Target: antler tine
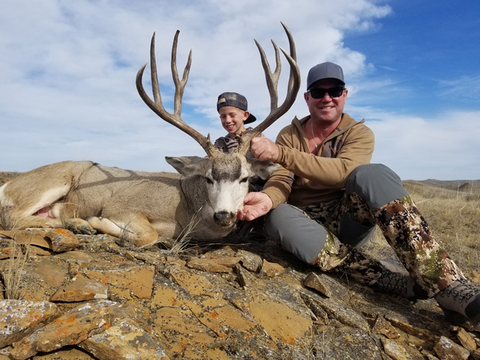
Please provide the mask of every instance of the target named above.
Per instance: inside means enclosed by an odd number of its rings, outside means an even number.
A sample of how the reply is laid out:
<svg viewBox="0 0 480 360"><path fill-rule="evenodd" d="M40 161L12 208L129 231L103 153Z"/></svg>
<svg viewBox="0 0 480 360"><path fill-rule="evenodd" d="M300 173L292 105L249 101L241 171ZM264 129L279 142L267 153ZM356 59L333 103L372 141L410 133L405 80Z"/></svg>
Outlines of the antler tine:
<svg viewBox="0 0 480 360"><path fill-rule="evenodd" d="M282 21L281 23L285 30L286 31L289 43L290 53L291 58L296 62L297 60L296 50L296 46L293 37L290 32L286 26ZM289 90L293 88L294 84L294 80L292 76L291 75L289 79L288 88ZM297 85L300 86L300 83Z"/></svg>
<svg viewBox="0 0 480 360"><path fill-rule="evenodd" d="M151 42L150 51L151 75L152 87L154 102L146 93L142 84L143 74L147 63L144 64L138 72L136 78L136 84L137 90L140 96L150 109L154 112L161 118L184 132L198 142L206 152L209 157L218 151L211 142L209 137L204 136L184 122L181 117L181 112L182 98L187 81L191 65L192 51L190 51L187 63L185 67L182 80L179 79L176 63L176 55L179 31L177 30L172 47L171 66L172 75L175 86L174 106L174 110L173 114L166 111L162 103L158 80L155 53L155 33L153 34Z"/></svg>
<svg viewBox="0 0 480 360"><path fill-rule="evenodd" d="M299 68L296 62L296 50L293 38L288 28L282 22L282 25L287 35L289 41L290 53L289 55L281 46L280 49L286 58L290 65L290 72L288 84L287 94L283 103L278 107L278 82L281 69L281 64L280 57L277 45L272 41L275 50L277 67L273 73L272 73L267 59L265 53L259 43L255 40L260 53L262 65L264 69L268 89L270 94L271 102L271 110L269 115L257 126L250 132L244 134L241 138L241 145L237 148L240 153L246 153L249 148L251 139L260 134L271 125L279 118L288 111L293 104L299 91L301 81Z"/></svg>
<svg viewBox="0 0 480 360"><path fill-rule="evenodd" d="M178 74L178 70L176 64L177 47L179 32L179 30L177 30L174 38L174 42L172 46L171 65L171 70L173 79L175 86L175 92L174 113L180 116L182 100L184 91L188 78L190 70L192 57L192 50L190 50L186 66L185 67L183 75L182 80L179 79Z"/></svg>
<svg viewBox="0 0 480 360"><path fill-rule="evenodd" d="M270 95L271 101L271 110L275 110L278 105L278 94L277 90L279 77L281 72L281 64L280 53L278 47L272 39L271 41L275 51L276 68L272 74L268 60L264 51L258 41L254 39L256 45L259 51L261 58L261 62L263 67L265 71L265 76L268 90Z"/></svg>

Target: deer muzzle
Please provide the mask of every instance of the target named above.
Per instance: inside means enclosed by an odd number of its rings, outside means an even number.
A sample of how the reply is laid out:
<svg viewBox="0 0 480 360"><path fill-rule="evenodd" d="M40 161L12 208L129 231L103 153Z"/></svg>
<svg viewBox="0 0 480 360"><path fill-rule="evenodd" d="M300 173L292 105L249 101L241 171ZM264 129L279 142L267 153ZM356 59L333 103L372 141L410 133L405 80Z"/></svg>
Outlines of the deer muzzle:
<svg viewBox="0 0 480 360"><path fill-rule="evenodd" d="M236 214L232 212L222 211L214 213L214 220L217 225L224 227L229 227L233 226L236 222Z"/></svg>

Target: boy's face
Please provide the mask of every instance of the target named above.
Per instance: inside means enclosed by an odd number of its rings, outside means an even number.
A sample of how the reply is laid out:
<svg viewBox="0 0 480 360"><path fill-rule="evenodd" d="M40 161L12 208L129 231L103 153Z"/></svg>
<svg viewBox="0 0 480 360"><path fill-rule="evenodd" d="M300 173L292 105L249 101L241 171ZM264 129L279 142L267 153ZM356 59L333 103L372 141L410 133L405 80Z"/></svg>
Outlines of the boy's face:
<svg viewBox="0 0 480 360"><path fill-rule="evenodd" d="M237 135L245 131L244 122L249 116L251 114L247 111L242 110L233 106L225 106L221 108L220 107L219 112L222 125L227 132L231 135Z"/></svg>

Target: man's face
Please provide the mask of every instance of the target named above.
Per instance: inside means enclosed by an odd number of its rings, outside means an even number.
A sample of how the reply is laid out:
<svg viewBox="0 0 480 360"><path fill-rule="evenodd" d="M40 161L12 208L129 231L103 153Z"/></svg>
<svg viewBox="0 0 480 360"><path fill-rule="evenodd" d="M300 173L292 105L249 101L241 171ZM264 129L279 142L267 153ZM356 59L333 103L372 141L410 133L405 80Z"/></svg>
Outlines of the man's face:
<svg viewBox="0 0 480 360"><path fill-rule="evenodd" d="M322 122L333 123L340 122L342 115L348 91L346 88L339 97L332 97L328 92L321 98L314 98L311 92L306 92L304 95L305 100L309 109L310 114L314 120L318 120ZM311 89L328 89L342 86L341 83L333 79L325 79L317 82L312 85Z"/></svg>
<svg viewBox="0 0 480 360"><path fill-rule="evenodd" d="M225 106L221 108L220 107L219 112L222 125L227 132L231 135L237 135L244 131L245 131L244 122L250 115L248 111L244 111L240 109L233 106Z"/></svg>

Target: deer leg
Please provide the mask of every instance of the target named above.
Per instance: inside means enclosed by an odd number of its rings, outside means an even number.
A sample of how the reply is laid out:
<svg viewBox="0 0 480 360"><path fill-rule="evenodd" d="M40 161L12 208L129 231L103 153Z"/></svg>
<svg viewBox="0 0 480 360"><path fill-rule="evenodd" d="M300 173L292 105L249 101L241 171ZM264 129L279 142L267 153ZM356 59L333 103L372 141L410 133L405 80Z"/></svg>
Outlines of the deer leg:
<svg viewBox="0 0 480 360"><path fill-rule="evenodd" d="M87 220L91 227L101 232L117 237L125 239L131 242L136 246L141 246L149 244L157 240L158 238L158 234L146 217L142 214L137 214L125 221L119 220L113 221L107 218L101 217L92 217Z"/></svg>
<svg viewBox="0 0 480 360"><path fill-rule="evenodd" d="M47 218L31 215L33 216L28 216L16 221L8 226L8 225L4 227L14 229L37 228L65 228L74 232L74 233L89 234L91 235L95 234L95 230L90 226L88 222L82 219L76 218L67 219Z"/></svg>
<svg viewBox="0 0 480 360"><path fill-rule="evenodd" d="M100 217L91 217L87 219L88 224L94 229L102 233L108 234L116 237L120 237L125 235L124 229L117 225L117 224L106 218Z"/></svg>
<svg viewBox="0 0 480 360"><path fill-rule="evenodd" d="M45 218L36 216L28 216L12 222L8 228L16 229L35 228L59 228L63 227L62 222L58 219Z"/></svg>

